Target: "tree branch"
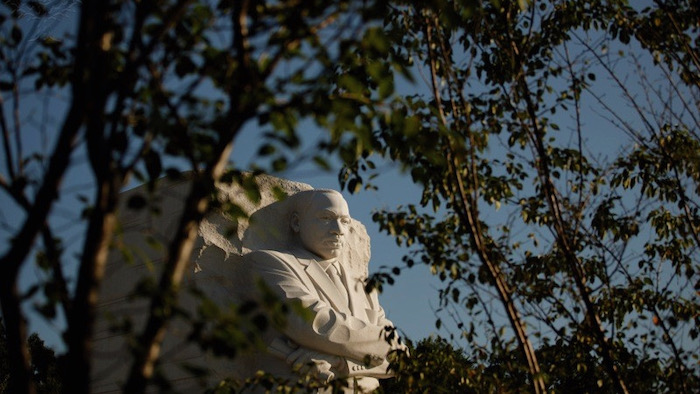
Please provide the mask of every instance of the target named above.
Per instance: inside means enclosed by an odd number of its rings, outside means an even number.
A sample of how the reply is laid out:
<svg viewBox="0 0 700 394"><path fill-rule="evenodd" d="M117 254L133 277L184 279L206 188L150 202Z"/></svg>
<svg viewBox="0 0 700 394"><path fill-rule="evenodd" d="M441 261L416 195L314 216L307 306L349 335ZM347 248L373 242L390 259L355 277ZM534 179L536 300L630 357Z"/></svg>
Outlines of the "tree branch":
<svg viewBox="0 0 700 394"><path fill-rule="evenodd" d="M451 196L456 212L460 216L460 221L468 226L466 230L470 237L471 242L481 261L486 266L508 316L509 320L518 340L519 346L527 362L532 379L532 385L535 393L545 393L546 389L533 347L526 334L525 327L512 297L512 293L504 278L498 263L492 260L487 244L483 237L483 233L478 217L478 201L470 196L460 174L462 166L458 156L454 154L451 142L448 146L447 159L449 173L456 188L455 193ZM438 86L436 61L432 46L433 40L433 21L426 20L425 25L429 62L431 72L432 90L442 125L447 129L449 126L442 106L442 102ZM479 187L476 175L476 169L472 166L470 172L470 179L475 183L468 189L475 190ZM439 29L439 24L435 20L434 25ZM470 134L469 127L464 131ZM472 156L474 146L471 142ZM471 165L475 164L473 158Z"/></svg>
<svg viewBox="0 0 700 394"><path fill-rule="evenodd" d="M2 136L3 146L5 153L5 160L8 172L10 182L14 182L15 178L15 171L13 161L13 156L10 141L10 133L8 127L4 109L4 102L2 94L0 92L0 127L2 131Z"/></svg>
<svg viewBox="0 0 700 394"><path fill-rule="evenodd" d="M254 77L254 66L251 62L248 43L248 34L246 18L248 1L235 2L232 16L234 29L234 49L237 53L239 70L240 75L231 77L243 83L242 89L228 92L231 106L223 123L227 129L219 130L219 139L213 150L213 158L200 173L195 170L190 191L185 201L184 210L173 239L169 245L167 257L159 281L159 291L152 299L149 309L149 316L145 327L138 339L138 348L124 388L125 392L134 393L143 393L155 370L155 364L160 354L160 347L166 333L167 325L173 314L173 309L185 271L189 265L199 224L209 209L216 182L221 178L233 148L233 140L243 125L254 115L255 103L250 97L243 98L258 87L258 79Z"/></svg>

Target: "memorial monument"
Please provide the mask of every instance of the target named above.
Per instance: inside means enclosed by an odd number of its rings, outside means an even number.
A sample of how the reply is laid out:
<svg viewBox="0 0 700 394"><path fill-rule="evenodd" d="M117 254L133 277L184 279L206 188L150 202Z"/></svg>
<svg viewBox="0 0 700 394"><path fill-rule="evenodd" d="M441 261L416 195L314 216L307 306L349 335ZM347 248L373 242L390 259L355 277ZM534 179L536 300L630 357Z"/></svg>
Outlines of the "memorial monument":
<svg viewBox="0 0 700 394"><path fill-rule="evenodd" d="M163 345L161 368L164 376L178 392L195 392L220 380L233 377L242 381L263 371L279 378L294 381L305 378L321 382L344 381L348 392L368 392L379 386L377 379L391 376L386 358L388 351L404 348L392 334L393 324L386 318L375 293L368 294L363 290L370 256L369 238L363 225L350 217L347 204L340 193L330 190L313 190L309 185L259 175L260 202L251 202L239 186L219 185L221 202L235 202L250 220L234 220L222 212L215 212L202 222L199 233L198 246L192 257L192 268L185 287L196 289L224 308L231 303L259 302L269 289L282 302L294 302L304 307L308 320L290 311L286 325L267 329L261 333L264 346L258 350L240 353L232 360L218 358L186 340L192 329L187 321L175 320ZM93 392L119 392L128 370L121 357L128 355L127 336L114 333L109 327L122 320L128 320L138 331L145 316L147 301L130 296L133 286L142 276L157 276L161 252L149 246L155 238L167 243L188 188L187 181L163 183L156 191L156 199L164 215L154 217L148 212L134 212L125 208L121 216L124 229L123 243L142 251L136 263L126 264L122 255L115 254L110 260L100 300L102 316L96 335ZM199 301L184 289L179 302L185 310L197 311ZM205 383L191 374L192 366L207 369L209 378ZM124 199L145 191L138 188L125 194ZM278 202L281 194L290 196Z"/></svg>
<svg viewBox="0 0 700 394"><path fill-rule="evenodd" d="M393 325L386 317L375 293L367 294L364 289L363 275L352 269L343 248L348 246L345 238L351 231L351 220L347 204L340 193L332 190L308 190L292 195L285 202L290 234L289 241L276 249L257 250L245 255L242 261L234 266L234 276L238 281L235 290L240 300L255 299L257 282L261 280L282 299L296 301L311 313L311 320L305 320L298 316L289 316L288 324L280 330L267 330L263 337L268 347L268 352L243 355L237 361L236 374L240 377L253 376L258 369L295 380L302 374L308 374L325 382L335 378L348 378L348 392L370 392L379 386L377 378L391 377L386 358L388 352L402 347L396 339L386 340Z"/></svg>

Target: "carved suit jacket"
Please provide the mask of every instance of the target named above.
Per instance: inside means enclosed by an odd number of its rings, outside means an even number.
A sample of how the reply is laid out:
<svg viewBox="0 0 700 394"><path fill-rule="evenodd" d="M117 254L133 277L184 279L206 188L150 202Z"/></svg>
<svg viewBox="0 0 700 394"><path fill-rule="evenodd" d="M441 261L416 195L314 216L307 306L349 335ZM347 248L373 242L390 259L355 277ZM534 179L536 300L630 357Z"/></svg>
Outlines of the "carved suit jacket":
<svg viewBox="0 0 700 394"><path fill-rule="evenodd" d="M257 293L257 289L251 288L259 278L284 300L296 300L313 315L310 322L291 312L288 316L288 323L281 333L269 329L262 335L269 346L268 354L255 356L243 362L248 369L258 368L277 374L292 369L291 364L299 360L320 359L331 364L330 376L361 376L388 377L386 355L392 348L385 338L385 326L394 326L386 318L375 293L366 294L361 278L355 278L341 266L342 278L346 285L348 304L332 281L309 252L303 251L286 252L262 250L248 253L237 271L239 287L244 296ZM367 356L371 362L369 368L364 364ZM285 365L279 365L281 360Z"/></svg>

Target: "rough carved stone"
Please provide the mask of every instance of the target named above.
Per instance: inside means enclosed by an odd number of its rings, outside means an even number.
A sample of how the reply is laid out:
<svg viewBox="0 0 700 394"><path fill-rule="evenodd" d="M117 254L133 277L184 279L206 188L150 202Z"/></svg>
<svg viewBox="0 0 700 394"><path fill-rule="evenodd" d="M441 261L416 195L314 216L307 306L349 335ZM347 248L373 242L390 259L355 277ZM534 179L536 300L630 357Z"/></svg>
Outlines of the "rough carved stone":
<svg viewBox="0 0 700 394"><path fill-rule="evenodd" d="M369 240L364 227L350 218L347 204L340 193L330 190L310 190L301 192L269 207L277 212L271 216L284 219L273 225L266 221L257 221L273 231L273 236L260 238L276 240L245 255L234 266L235 299L261 301L254 296L258 291L256 284L260 278L282 299L297 301L312 314L310 322L291 315L287 326L279 330L269 329L263 335L268 351L243 355L236 360L236 372L240 378L250 377L259 369L294 380L299 378L297 370L323 381L347 377L349 385L348 392L361 392L370 391L378 387L377 379L391 376L386 358L390 349L402 347L395 341L389 342L385 339L388 327L393 327L379 304L376 294L367 294L364 289L369 253ZM248 232L263 231L252 224ZM262 208L258 214L268 215Z"/></svg>
<svg viewBox="0 0 700 394"><path fill-rule="evenodd" d="M166 379L177 382L177 392L201 391L200 382L180 366L184 363L205 368L210 372L209 384L231 375L244 377L252 365L263 367L271 366L270 360L275 359L277 363L272 372L289 375L295 364L310 362L315 374L323 379L350 376L371 378L359 380L369 388L376 386L374 377L389 377L384 357L391 346L379 335L381 327L391 324L384 316L375 295L367 296L360 282L367 276L370 254L369 239L365 227L349 217L344 232L345 246L336 251L345 284L349 286L348 295L356 304L361 301L367 311L352 317L355 310L340 310L331 305L321 313L342 316L353 324L335 328L330 349L319 336L308 347L293 341L294 332L270 332L265 334L268 350L239 357L234 361L216 358L186 341L191 328L188 322L176 319L172 323L163 347L163 369ZM281 263L289 268L301 260L310 265L319 259L299 242L298 234L290 230L291 212L289 204L294 199L276 200L279 192L289 195L313 189L308 185L267 176L259 176L255 178L260 187L261 199L257 204L250 201L239 186L219 185L221 200L236 202L251 220L234 220L220 213L211 214L202 222L189 276L184 286L198 289L222 306L252 293L252 277L264 274L262 267ZM136 331L140 330L146 317L147 301L131 296L134 284L144 277L157 277L165 248L153 248L154 241L165 245L172 237L189 185L186 181L161 183L154 194L157 205L164 214L154 216L146 210L136 211L123 207L120 216L123 229L122 242L134 251L131 263L120 253L113 253L108 264L100 299L100 320L97 328L93 382L93 392L118 392L128 370L123 360L127 358L126 337L109 328L129 318ZM199 302L183 290L179 301L186 310L195 311ZM374 358L371 367L364 366L359 356L364 350ZM124 193L123 202L138 194L146 194L142 187ZM265 277L269 285L277 288L279 295L288 296L271 278ZM329 303L324 294L317 289L318 302ZM361 337L363 342L353 349L350 343ZM362 325L375 327L360 333ZM307 333L311 326L297 326Z"/></svg>

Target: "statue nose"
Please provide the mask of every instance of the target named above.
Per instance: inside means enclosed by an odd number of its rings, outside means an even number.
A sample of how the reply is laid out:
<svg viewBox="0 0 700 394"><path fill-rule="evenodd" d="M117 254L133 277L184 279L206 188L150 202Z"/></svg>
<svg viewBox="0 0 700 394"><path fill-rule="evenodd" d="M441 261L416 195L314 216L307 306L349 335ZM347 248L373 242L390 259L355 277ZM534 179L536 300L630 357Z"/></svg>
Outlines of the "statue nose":
<svg viewBox="0 0 700 394"><path fill-rule="evenodd" d="M341 235L343 235L344 232L343 225L340 220L333 220L331 226L330 232L334 234Z"/></svg>

